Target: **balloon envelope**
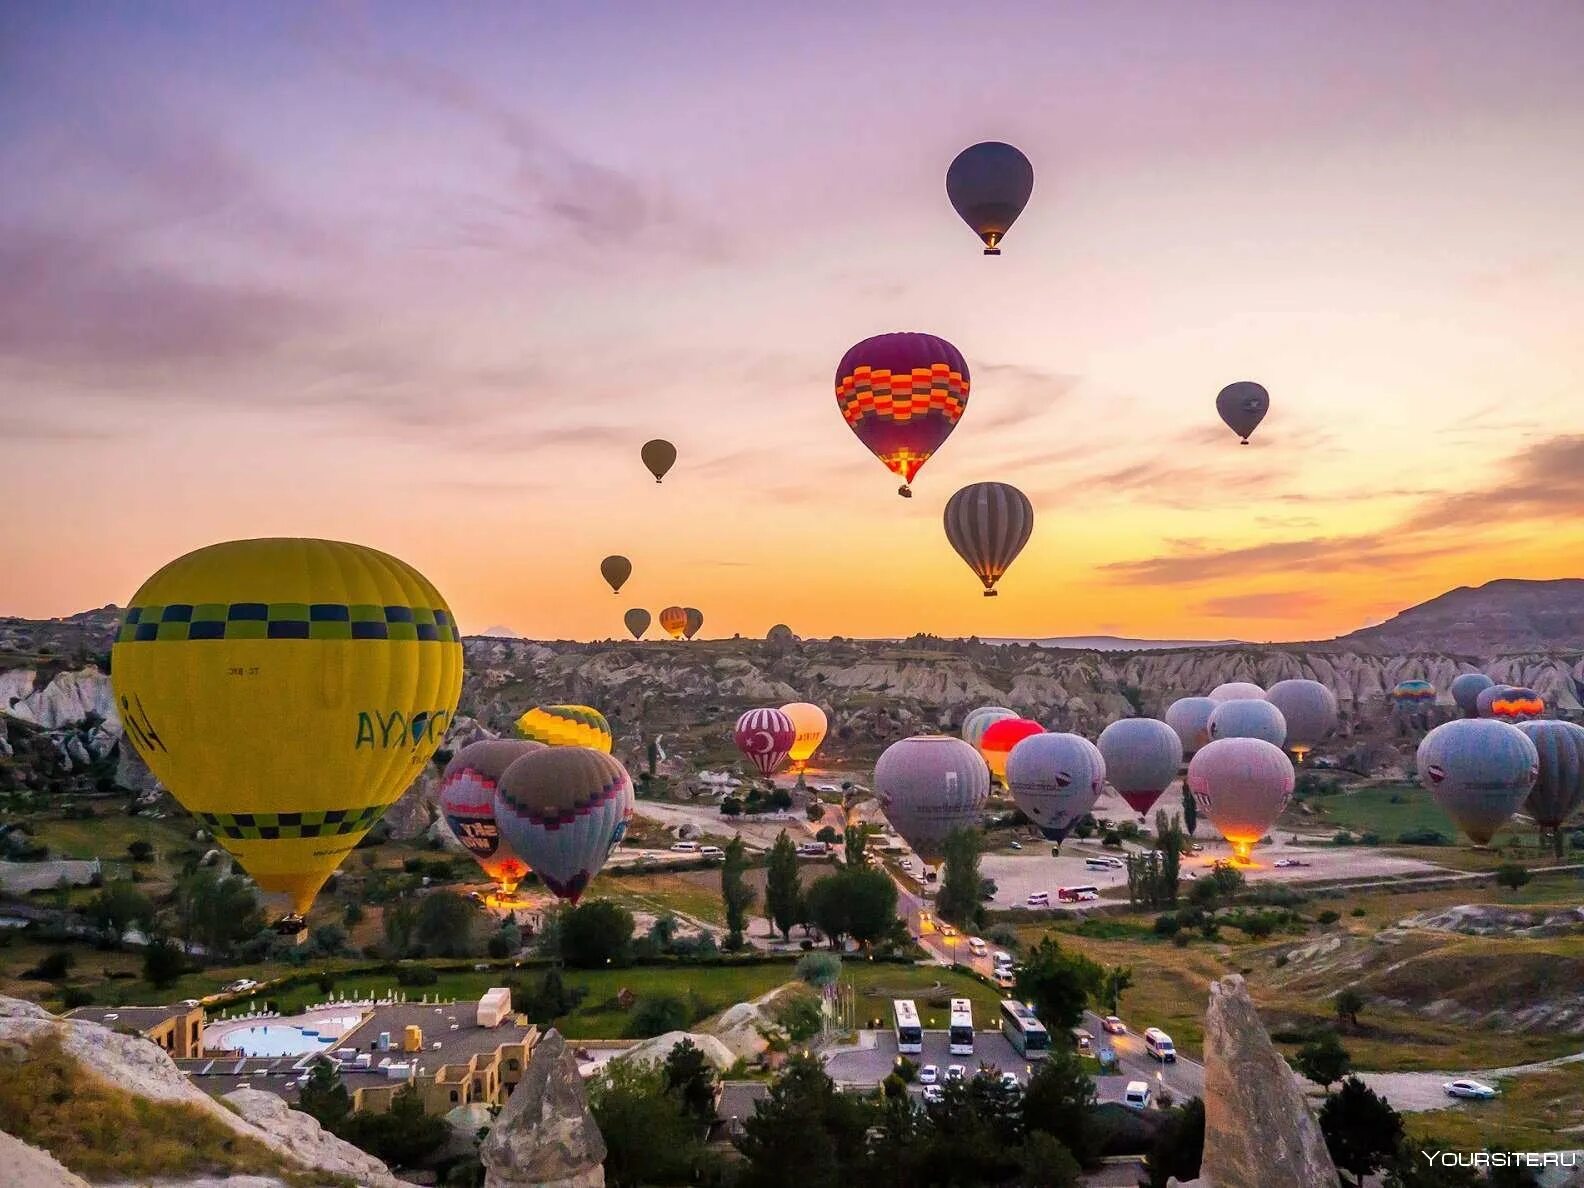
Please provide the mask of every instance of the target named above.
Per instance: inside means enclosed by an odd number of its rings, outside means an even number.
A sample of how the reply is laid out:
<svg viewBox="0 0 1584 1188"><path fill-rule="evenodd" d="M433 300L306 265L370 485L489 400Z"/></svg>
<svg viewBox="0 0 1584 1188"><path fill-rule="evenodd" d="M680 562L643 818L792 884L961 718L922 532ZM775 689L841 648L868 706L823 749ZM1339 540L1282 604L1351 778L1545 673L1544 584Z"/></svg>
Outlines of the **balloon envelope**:
<svg viewBox="0 0 1584 1188"><path fill-rule="evenodd" d="M686 639L691 640L701 628L703 623L703 614L695 608L689 607L684 609L684 620L683 633Z"/></svg>
<svg viewBox="0 0 1584 1188"><path fill-rule="evenodd" d="M1296 783L1292 762L1280 748L1262 739L1238 737L1214 740L1195 754L1188 767L1188 784L1199 808L1232 845L1238 858L1248 860L1252 846L1268 833L1284 809Z"/></svg>
<svg viewBox="0 0 1584 1188"><path fill-rule="evenodd" d="M1269 395L1264 387L1251 381L1240 381L1227 386L1219 392L1216 403L1218 413L1225 423L1247 444L1249 437L1265 417L1269 407Z"/></svg>
<svg viewBox="0 0 1584 1188"><path fill-rule="evenodd" d="M772 708L760 708L747 711L740 716L735 725L733 737L738 749L752 761L762 776L768 778L784 767L797 737L797 729L792 719L783 710Z"/></svg>
<svg viewBox="0 0 1584 1188"><path fill-rule="evenodd" d="M947 193L953 208L983 242L985 255L1000 255L1000 241L1024 209L1031 195L1034 183L1033 167L1021 151L1008 144L992 141L975 144L959 153L949 166L946 178Z"/></svg>
<svg viewBox="0 0 1584 1188"><path fill-rule="evenodd" d="M828 721L825 712L816 704L805 702L794 702L782 706L781 710L792 722L797 735L788 754L794 771L802 770L822 743L827 733Z"/></svg>
<svg viewBox="0 0 1584 1188"><path fill-rule="evenodd" d="M641 638L651 624L652 619L649 611L641 608L633 608L624 613L624 624L635 640Z"/></svg>
<svg viewBox="0 0 1584 1188"><path fill-rule="evenodd" d="M614 593L618 592L631 575L632 567L630 560L624 556L612 555L604 558L599 566L603 578L611 586Z"/></svg>
<svg viewBox="0 0 1584 1188"><path fill-rule="evenodd" d="M1183 757L1184 748L1175 730L1164 721L1148 718L1127 718L1110 723L1100 734L1097 745L1104 762L1106 778L1133 810L1142 817L1177 776Z"/></svg>
<svg viewBox="0 0 1584 1188"><path fill-rule="evenodd" d="M1544 700L1531 689L1502 685L1493 685L1479 694L1476 703L1479 716L1507 722L1517 722L1541 716L1545 712Z"/></svg>
<svg viewBox="0 0 1584 1188"><path fill-rule="evenodd" d="M883 813L899 835L922 857L937 858L947 835L958 828L978 828L981 810L989 794L989 773L981 756L967 743L949 736L928 735L906 738L890 745L876 763L874 789Z"/></svg>
<svg viewBox="0 0 1584 1188"><path fill-rule="evenodd" d="M675 463L677 455L676 447L665 439L652 439L643 445L640 452L642 462L659 483Z"/></svg>
<svg viewBox="0 0 1584 1188"><path fill-rule="evenodd" d="M1224 701L1217 705L1209 719L1209 732L1212 740L1227 738L1260 738L1278 748L1284 745L1286 737L1286 723L1279 709L1264 699L1247 698Z"/></svg>
<svg viewBox="0 0 1584 1188"><path fill-rule="evenodd" d="M457 752L443 771L438 796L441 813L455 838L505 894L510 894L528 871L526 864L501 836L495 817L495 795L505 768L522 756L545 748L543 744L527 740L493 739L477 741Z"/></svg>
<svg viewBox="0 0 1584 1188"><path fill-rule="evenodd" d="M1450 692L1457 706L1465 716L1471 718L1479 716L1478 701L1480 694L1494 684L1493 680L1484 673L1470 672L1461 674L1454 679L1450 687Z"/></svg>
<svg viewBox="0 0 1584 1188"><path fill-rule="evenodd" d="M1191 756L1210 742L1209 727L1209 718L1218 703L1208 697L1189 697L1176 700L1168 708L1165 715L1165 721L1180 738L1185 756Z"/></svg>
<svg viewBox="0 0 1584 1188"><path fill-rule="evenodd" d="M1033 506L1022 492L1009 484L997 482L980 482L960 489L949 500L943 516L945 532L952 546L984 585L986 596L993 596L995 585L1024 547L1031 535L1034 522Z"/></svg>
<svg viewBox="0 0 1584 1188"><path fill-rule="evenodd" d="M995 722L1019 717L1015 710L999 706L984 706L970 712L965 719L961 731L961 737L978 750L984 733Z"/></svg>
<svg viewBox="0 0 1584 1188"><path fill-rule="evenodd" d="M681 638L687 624L687 616L684 608L677 606L670 606L660 612L659 621L662 628L674 639Z"/></svg>
<svg viewBox="0 0 1584 1188"><path fill-rule="evenodd" d="M1430 682L1420 679L1410 679L1399 682L1391 691L1390 698L1399 707L1421 707L1433 704L1436 697L1436 690Z"/></svg>
<svg viewBox="0 0 1584 1188"><path fill-rule="evenodd" d="M515 724L523 737L550 746L582 746L608 753L612 750L613 735L608 721L597 709L583 705L548 705L534 707L519 718Z"/></svg>
<svg viewBox="0 0 1584 1188"><path fill-rule="evenodd" d="M623 837L634 808L633 786L625 768L608 754L581 746L549 747L516 759L503 773L496 795L495 817L506 841L529 865L552 894L575 904Z"/></svg>
<svg viewBox="0 0 1584 1188"><path fill-rule="evenodd" d="M1551 720L1522 722L1518 726L1536 747L1538 758L1537 777L1526 802L1527 811L1545 829L1557 829L1584 800L1584 728L1572 723Z"/></svg>
<svg viewBox="0 0 1584 1188"><path fill-rule="evenodd" d="M1321 742L1336 728L1338 721L1338 706L1335 696L1327 686L1320 682L1307 679L1288 679L1276 683L1265 693L1265 699L1280 711L1286 726L1286 747L1301 757Z"/></svg>
<svg viewBox="0 0 1584 1188"><path fill-rule="evenodd" d="M836 401L845 421L859 440L895 474L903 479L902 493L910 494L907 484L950 435L966 408L970 386L969 371L961 353L945 339L922 333L891 333L874 336L853 346L842 358L835 376Z"/></svg>
<svg viewBox="0 0 1584 1188"><path fill-rule="evenodd" d="M1539 755L1533 741L1518 727L1488 719L1459 719L1441 725L1430 731L1420 743L1416 758L1419 779L1454 823L1478 845L1485 846L1529 794L1538 774Z"/></svg>
<svg viewBox="0 0 1584 1188"><path fill-rule="evenodd" d="M1258 685L1251 682L1226 682L1215 687L1208 696L1210 700L1217 703L1237 699L1263 699L1266 692Z"/></svg>
<svg viewBox="0 0 1584 1188"><path fill-rule="evenodd" d="M463 663L460 635L446 602L422 575L398 559L360 545L310 539L259 539L212 545L172 561L142 585L131 600L112 651L112 690L127 737L155 775L266 892L289 897L292 914L303 915L328 876L420 773L440 744L458 705Z"/></svg>
<svg viewBox="0 0 1584 1188"><path fill-rule="evenodd" d="M1046 838L1060 842L1092 808L1103 787L1108 769L1100 751L1089 741L1075 734L1042 732L1025 737L1013 747L1006 761L1006 779L1016 804L1041 831Z"/></svg>
<svg viewBox="0 0 1584 1188"><path fill-rule="evenodd" d="M1004 783L1006 778L1006 763L1011 750L1024 738L1044 732L1044 727L1036 721L1016 717L992 721L981 734L978 750L992 775Z"/></svg>

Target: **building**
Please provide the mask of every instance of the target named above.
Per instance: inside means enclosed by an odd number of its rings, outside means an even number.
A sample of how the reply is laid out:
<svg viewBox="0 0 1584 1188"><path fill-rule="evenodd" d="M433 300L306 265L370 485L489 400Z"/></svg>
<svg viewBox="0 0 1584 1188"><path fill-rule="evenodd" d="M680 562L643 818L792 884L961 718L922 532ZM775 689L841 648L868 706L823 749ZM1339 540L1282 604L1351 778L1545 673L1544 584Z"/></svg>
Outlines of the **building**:
<svg viewBox="0 0 1584 1188"><path fill-rule="evenodd" d="M81 1007L67 1012L66 1018L97 1023L119 1033L140 1035L158 1045L174 1059L187 1059L201 1054L205 1015L202 1006L194 999L164 1006Z"/></svg>

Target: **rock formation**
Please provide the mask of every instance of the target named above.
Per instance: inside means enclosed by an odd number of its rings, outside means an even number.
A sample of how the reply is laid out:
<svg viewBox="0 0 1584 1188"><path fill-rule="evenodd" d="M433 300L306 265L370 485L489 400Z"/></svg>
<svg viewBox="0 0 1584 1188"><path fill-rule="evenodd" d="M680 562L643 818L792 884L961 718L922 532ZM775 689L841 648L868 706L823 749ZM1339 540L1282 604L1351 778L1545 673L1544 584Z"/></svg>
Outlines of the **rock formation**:
<svg viewBox="0 0 1584 1188"><path fill-rule="evenodd" d="M5 1182L30 1188L89 1188L88 1183L55 1160L50 1154L33 1147L0 1130L0 1168L4 1168Z"/></svg>
<svg viewBox="0 0 1584 1188"><path fill-rule="evenodd" d="M1217 1188L1328 1188L1341 1182L1316 1119L1310 1112L1292 1070L1271 1043L1241 976L1233 975L1212 984L1205 1024L1205 1137L1201 1178Z"/></svg>
<svg viewBox="0 0 1584 1188"><path fill-rule="evenodd" d="M590 1113L576 1059L557 1030L551 1029L536 1045L522 1077L479 1151L486 1173L485 1188L603 1188L606 1145Z"/></svg>

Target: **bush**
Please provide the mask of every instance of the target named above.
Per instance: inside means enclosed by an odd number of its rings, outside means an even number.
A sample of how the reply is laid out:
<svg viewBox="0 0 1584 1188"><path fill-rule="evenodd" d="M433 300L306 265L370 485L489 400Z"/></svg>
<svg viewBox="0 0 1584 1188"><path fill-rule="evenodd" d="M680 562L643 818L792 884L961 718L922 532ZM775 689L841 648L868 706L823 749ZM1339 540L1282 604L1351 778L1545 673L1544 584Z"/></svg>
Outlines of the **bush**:
<svg viewBox="0 0 1584 1188"><path fill-rule="evenodd" d="M838 845L843 843L843 837L836 829L830 826L824 826L816 834L816 839L829 845Z"/></svg>
<svg viewBox="0 0 1584 1188"><path fill-rule="evenodd" d="M1350 913L1351 916L1356 917L1362 917L1366 915L1366 910L1362 907L1355 907Z"/></svg>
<svg viewBox="0 0 1584 1188"><path fill-rule="evenodd" d="M835 983L840 977L842 965L840 956L833 953L811 951L797 961L795 968L798 978L809 984L821 987Z"/></svg>
<svg viewBox="0 0 1584 1188"><path fill-rule="evenodd" d="M918 1071L918 1065L906 1056L899 1056L896 1065L894 1074L905 1083L913 1083L916 1079Z"/></svg>
<svg viewBox="0 0 1584 1188"><path fill-rule="evenodd" d="M495 959L504 959L511 955L512 950L507 938L497 931L489 937L486 948L488 956Z"/></svg>
<svg viewBox="0 0 1584 1188"><path fill-rule="evenodd" d="M1351 832L1343 830L1335 834L1332 840L1333 844L1339 846L1350 846L1356 844L1356 840Z"/></svg>
<svg viewBox="0 0 1584 1188"><path fill-rule="evenodd" d="M1372 831L1363 833L1359 840L1361 845L1368 846L1378 846L1381 840L1378 834Z"/></svg>
<svg viewBox="0 0 1584 1188"><path fill-rule="evenodd" d="M1008 951L1015 951L1019 946L1018 934L1014 928L1006 924L997 924L985 934L986 939L992 943Z"/></svg>
<svg viewBox="0 0 1584 1188"><path fill-rule="evenodd" d="M1122 840L1121 836L1117 830L1112 829L1105 832L1101 843L1103 847L1118 848L1122 845Z"/></svg>
<svg viewBox="0 0 1584 1188"><path fill-rule="evenodd" d="M55 981L65 977L76 961L73 953L68 950L60 949L48 953L32 968L23 973L22 978L34 980Z"/></svg>
<svg viewBox="0 0 1584 1188"><path fill-rule="evenodd" d="M69 986L62 993L63 1010L68 1011L93 1004L94 998L93 993L85 987Z"/></svg>
<svg viewBox="0 0 1584 1188"><path fill-rule="evenodd" d="M1446 835L1434 829L1423 829L1404 832L1398 835L1396 844L1422 846L1443 846L1449 844L1451 839Z"/></svg>
<svg viewBox="0 0 1584 1188"><path fill-rule="evenodd" d="M133 862L146 863L154 857L154 846L146 840L136 840L128 844L127 851Z"/></svg>
<svg viewBox="0 0 1584 1188"><path fill-rule="evenodd" d="M1276 968L1284 967L1289 961L1289 955L1284 952L1277 955L1274 960L1274 964Z"/></svg>
<svg viewBox="0 0 1584 1188"><path fill-rule="evenodd" d="M1316 922L1323 926L1334 924L1340 919L1339 913L1335 910L1327 909L1319 913L1316 918Z"/></svg>
<svg viewBox="0 0 1584 1188"><path fill-rule="evenodd" d="M1175 936L1180 930L1182 926L1177 917L1171 913L1163 913L1154 920L1153 930L1156 935L1166 937Z"/></svg>
<svg viewBox="0 0 1584 1188"><path fill-rule="evenodd" d="M637 1036L645 1038L661 1035L667 1032L686 1029L692 1022L688 1005L681 997L669 994L647 995L637 1004L630 1017L631 1030Z"/></svg>
<svg viewBox="0 0 1584 1188"><path fill-rule="evenodd" d="M434 985L438 982L438 975L435 970L425 965L406 963L397 964L396 979L399 985L406 987L418 987Z"/></svg>
<svg viewBox="0 0 1584 1188"><path fill-rule="evenodd" d="M1186 948L1191 941L1191 934L1187 932L1177 932L1172 939L1174 945L1179 948Z"/></svg>

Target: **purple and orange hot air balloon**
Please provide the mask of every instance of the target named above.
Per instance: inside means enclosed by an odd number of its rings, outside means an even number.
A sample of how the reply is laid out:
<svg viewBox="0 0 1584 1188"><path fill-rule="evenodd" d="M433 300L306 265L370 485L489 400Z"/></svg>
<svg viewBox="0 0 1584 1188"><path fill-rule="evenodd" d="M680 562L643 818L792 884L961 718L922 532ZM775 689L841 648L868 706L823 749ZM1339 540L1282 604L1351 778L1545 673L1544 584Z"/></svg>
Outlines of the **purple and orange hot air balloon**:
<svg viewBox="0 0 1584 1188"><path fill-rule="evenodd" d="M952 344L937 336L921 333L888 333L866 339L848 350L839 364L835 379L836 398L842 415L858 439L904 482L898 493L911 498L910 484L919 469L937 451L956 426L968 402L970 382L968 368L962 354Z"/></svg>

